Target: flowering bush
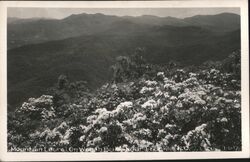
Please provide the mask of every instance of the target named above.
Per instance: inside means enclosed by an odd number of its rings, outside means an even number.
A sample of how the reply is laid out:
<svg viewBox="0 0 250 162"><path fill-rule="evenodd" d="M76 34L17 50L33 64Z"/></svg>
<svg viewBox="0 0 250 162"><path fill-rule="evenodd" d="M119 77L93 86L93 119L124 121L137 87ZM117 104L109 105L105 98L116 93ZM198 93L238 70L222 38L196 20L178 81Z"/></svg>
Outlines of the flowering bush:
<svg viewBox="0 0 250 162"><path fill-rule="evenodd" d="M59 81L60 85L58 90L54 90L53 96L57 96L57 101L51 96L44 95L36 99L32 98L23 104L16 112L14 116L10 117L8 132L8 148L15 146L29 146L37 148L41 147L64 148L74 147L83 148L87 151L204 151L216 151L241 150L241 103L240 80L234 70L229 71L225 71L216 64L216 66L196 68L182 68L174 66L172 68L164 68L151 65L147 73L126 81L106 84L91 94L86 89L82 83L74 84L65 81L65 77L61 77ZM66 102L66 97L61 97L62 93L70 99ZM238 68L238 64L236 63L232 68ZM84 87L79 91L78 86ZM233 61L237 60L234 54ZM66 149L57 151L68 151Z"/></svg>

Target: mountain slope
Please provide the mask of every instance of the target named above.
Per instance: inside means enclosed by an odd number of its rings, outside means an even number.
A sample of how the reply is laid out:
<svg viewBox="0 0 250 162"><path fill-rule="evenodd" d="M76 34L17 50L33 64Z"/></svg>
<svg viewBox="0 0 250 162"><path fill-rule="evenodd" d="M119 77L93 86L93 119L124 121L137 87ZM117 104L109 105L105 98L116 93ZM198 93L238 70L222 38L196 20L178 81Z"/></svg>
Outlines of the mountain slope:
<svg viewBox="0 0 250 162"><path fill-rule="evenodd" d="M184 19L184 21L191 24L196 25L202 26L213 30L216 31L224 32L226 31L235 30L239 29L240 23L240 16L236 14L228 13L220 13L222 14L214 15L199 15L187 18Z"/></svg>
<svg viewBox="0 0 250 162"><path fill-rule="evenodd" d="M218 60L225 58L228 53L240 48L240 32L239 30L219 35L206 29L194 26L184 27L163 26L153 27L144 26L133 23L128 23L121 29L122 22L114 25L109 30L94 35L83 35L78 37L70 38L58 41L52 41L44 43L24 46L14 49L8 50L8 103L11 105L16 105L28 97L32 96L36 97L41 94L46 87L50 87L56 80L60 74L65 74L72 80L84 80L88 81L88 86L93 89L99 86L111 78L111 71L110 67L114 62L116 57L122 55L131 55L137 47L145 47L146 50L144 56L149 62L159 64L165 64L171 60L176 60L188 65L195 65L211 59Z"/></svg>
<svg viewBox="0 0 250 162"><path fill-rule="evenodd" d="M53 20L44 19L32 20L17 20L23 23L10 23L15 21L10 17L7 29L8 39L8 49L22 46L22 45L38 43L54 40L58 40L77 36L85 34L85 35L89 35L104 32L109 29L112 28L113 24L122 23L120 27L124 29L123 24L125 27L127 23L134 23L139 25L148 26L164 26L166 25L183 27L184 26L194 26L205 27L209 29L214 31L225 32L231 31L239 29L240 20L240 16L235 14L227 13L216 15L195 16L189 18L181 19L170 17L161 17L146 15L141 16L137 17L126 16L122 17L115 16L111 16L100 14L86 14L82 14L74 15L74 14L61 20L51 19Z"/></svg>

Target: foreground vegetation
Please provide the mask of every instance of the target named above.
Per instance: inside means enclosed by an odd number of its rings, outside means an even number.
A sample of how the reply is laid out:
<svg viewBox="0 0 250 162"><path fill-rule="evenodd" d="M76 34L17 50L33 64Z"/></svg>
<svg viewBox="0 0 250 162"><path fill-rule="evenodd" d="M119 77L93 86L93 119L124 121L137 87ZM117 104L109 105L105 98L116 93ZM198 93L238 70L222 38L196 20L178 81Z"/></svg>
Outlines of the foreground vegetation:
<svg viewBox="0 0 250 162"><path fill-rule="evenodd" d="M227 59L220 62L207 62L199 66L183 67L176 62L170 62L164 66L159 66L146 63L140 55L141 49L130 57L118 57L116 63L113 67L113 80L93 92L88 91L85 81L71 82L62 74L58 79L58 83L48 90L47 94L37 98L31 98L25 102L13 113L8 115L8 147L9 151L99 151L214 151L241 151L241 120L240 51L233 52Z"/></svg>

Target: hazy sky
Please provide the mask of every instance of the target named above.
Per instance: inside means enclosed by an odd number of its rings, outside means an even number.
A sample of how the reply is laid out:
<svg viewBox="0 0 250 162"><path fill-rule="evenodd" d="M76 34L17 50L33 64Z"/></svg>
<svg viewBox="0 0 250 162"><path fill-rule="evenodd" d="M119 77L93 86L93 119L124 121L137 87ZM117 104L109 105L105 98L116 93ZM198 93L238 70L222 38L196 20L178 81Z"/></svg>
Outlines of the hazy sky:
<svg viewBox="0 0 250 162"><path fill-rule="evenodd" d="M228 12L233 13L240 14L240 9L238 8L156 8L158 9L152 8L133 8L135 9L129 8L114 8L110 9L106 8L78 8L80 9L74 8L8 8L8 17L29 18L36 17L51 18L55 18L60 19L68 16L72 14L89 13L89 14L102 13L108 15L127 16L125 15L131 16L152 15L163 17L170 16L180 18L188 17L196 15L211 15L218 14L224 12Z"/></svg>

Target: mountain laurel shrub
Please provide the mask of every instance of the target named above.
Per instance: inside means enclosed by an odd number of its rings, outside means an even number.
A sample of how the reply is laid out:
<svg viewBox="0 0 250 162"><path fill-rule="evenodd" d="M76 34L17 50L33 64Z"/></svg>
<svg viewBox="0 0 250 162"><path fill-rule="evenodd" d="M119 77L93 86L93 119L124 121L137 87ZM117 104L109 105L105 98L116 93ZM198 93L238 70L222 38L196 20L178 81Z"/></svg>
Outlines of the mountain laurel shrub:
<svg viewBox="0 0 250 162"><path fill-rule="evenodd" d="M38 149L42 147L48 148L52 148L52 151L65 152L70 151L70 148L77 148L73 151L101 151L134 152L147 151L155 152L168 151L241 151L241 92L239 72L240 68L239 50L221 62L213 63L209 62L211 66L189 67L181 67L176 64L164 67L145 63L142 58L137 56L127 57L120 57L115 65L116 71L114 75L115 82L106 83L94 92L88 90L85 82L76 82L70 83L64 75L58 78L58 86L51 88L48 92L49 95L43 95L38 98L31 98L21 106L17 108L15 113L9 116L8 125L8 150L12 152L14 147L29 147Z"/></svg>

